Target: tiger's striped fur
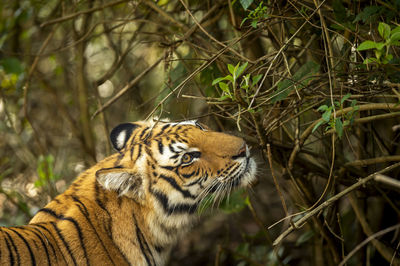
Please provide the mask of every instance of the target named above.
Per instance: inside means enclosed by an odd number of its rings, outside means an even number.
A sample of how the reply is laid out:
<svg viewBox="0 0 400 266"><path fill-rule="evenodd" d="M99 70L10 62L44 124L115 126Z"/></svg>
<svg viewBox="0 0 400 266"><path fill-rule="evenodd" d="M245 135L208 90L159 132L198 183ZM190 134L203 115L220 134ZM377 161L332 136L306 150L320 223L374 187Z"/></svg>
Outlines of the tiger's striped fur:
<svg viewBox="0 0 400 266"><path fill-rule="evenodd" d="M59 195L36 214L28 225L8 228L0 228L0 265L164 265L170 250L177 241L191 226L199 202L211 193L223 196L231 191L234 187L247 185L253 181L256 167L244 141L240 138L210 130L194 121L181 122L183 123L140 122L123 124L115 128L111 133L111 140L114 147L118 152L106 158L80 175L65 192Z"/></svg>

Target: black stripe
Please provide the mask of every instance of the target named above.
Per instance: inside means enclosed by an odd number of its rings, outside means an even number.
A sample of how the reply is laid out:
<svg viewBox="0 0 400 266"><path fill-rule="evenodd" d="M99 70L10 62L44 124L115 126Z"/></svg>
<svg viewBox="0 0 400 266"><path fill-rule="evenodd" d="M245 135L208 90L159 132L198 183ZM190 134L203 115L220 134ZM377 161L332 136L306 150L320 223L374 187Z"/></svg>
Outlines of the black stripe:
<svg viewBox="0 0 400 266"><path fill-rule="evenodd" d="M168 127L170 127L170 124L165 124L161 129L161 133L165 133L164 132Z"/></svg>
<svg viewBox="0 0 400 266"><path fill-rule="evenodd" d="M162 168L167 170L172 171L176 168L172 166L159 166Z"/></svg>
<svg viewBox="0 0 400 266"><path fill-rule="evenodd" d="M64 256L64 255L57 244L57 241L53 235L53 233L47 228L44 225L40 224L29 224L32 226L36 226L47 232L48 234L53 240L54 245L58 248L63 259L66 264L66 260ZM57 254L52 244L50 242L49 245L50 246L57 261L58 261L57 256Z"/></svg>
<svg viewBox="0 0 400 266"><path fill-rule="evenodd" d="M74 265L78 265L77 264L76 260L71 250L69 245L64 238L60 230L54 222L51 222L51 224L55 230L57 234L62 241L68 253L72 259L74 264Z"/></svg>
<svg viewBox="0 0 400 266"><path fill-rule="evenodd" d="M20 263L19 255L16 247L12 239L6 231L2 230L3 234L5 235L4 238L5 241L9 252L9 260L11 265L14 265L15 261L14 256L12 252L12 250L13 248L17 257L17 265L21 264ZM10 241L10 242L6 239L8 238ZM11 245L10 243L11 241Z"/></svg>
<svg viewBox="0 0 400 266"><path fill-rule="evenodd" d="M193 177L191 176L195 175L195 171L192 172L188 174L181 174L183 177L187 179Z"/></svg>
<svg viewBox="0 0 400 266"><path fill-rule="evenodd" d="M188 184L183 185L186 187L187 187L195 185L200 182L200 180L204 177L201 177L197 179Z"/></svg>
<svg viewBox="0 0 400 266"><path fill-rule="evenodd" d="M22 240L25 244L29 252L31 260L33 266L37 265L36 264L35 255L34 257L33 252L31 248L29 243L27 241L18 231L19 230L15 230L12 228L7 228L11 231L15 233L18 237L22 239Z"/></svg>
<svg viewBox="0 0 400 266"><path fill-rule="evenodd" d="M176 234L178 230L176 226L169 226L169 227L164 223L163 223L160 221L156 220L155 222L155 226L158 226L160 230L162 230L167 236L176 235Z"/></svg>
<svg viewBox="0 0 400 266"><path fill-rule="evenodd" d="M98 233L93 224L89 218L89 213L86 207L76 196L72 195L72 199L77 203L76 206L78 207L82 214L84 216L91 227L96 236L99 241L98 241L102 246L108 257L111 262L115 265L109 252L105 246Z"/></svg>
<svg viewBox="0 0 400 266"><path fill-rule="evenodd" d="M43 240L41 236L41 233L38 233L35 231L39 229L32 227L28 227L31 225L29 225L25 228L34 234L40 241L45 251L47 259L47 260L49 266L51 264L49 252L47 248L47 246L45 242Z"/></svg>
<svg viewBox="0 0 400 266"><path fill-rule="evenodd" d="M173 178L164 175L160 175L159 177L168 182L171 186L182 194L184 198L187 198L196 199L196 196L192 195L189 190L183 190L176 182Z"/></svg>
<svg viewBox="0 0 400 266"><path fill-rule="evenodd" d="M150 191L160 203L162 206L164 210L167 215L187 213L192 214L196 211L197 207L197 204L176 204L171 206L169 205L167 196L163 193L159 191L150 190L152 191Z"/></svg>
<svg viewBox="0 0 400 266"><path fill-rule="evenodd" d="M139 140L141 140L145 134L149 129L149 127L145 127L147 128L144 128L139 136Z"/></svg>
<svg viewBox="0 0 400 266"><path fill-rule="evenodd" d="M138 225L137 220L134 214L133 215L134 222L136 229L136 233L140 247L141 250L146 259L147 265L155 265L155 261L150 249L145 238L144 237ZM148 254L149 252L150 257L151 258L149 258L147 254L146 255L146 250ZM152 261L149 260L151 259Z"/></svg>
<svg viewBox="0 0 400 266"><path fill-rule="evenodd" d="M108 218L108 220L101 223L102 224L103 224L104 231L106 232L109 238L113 240L112 227L112 217L110 214L110 213L106 207L103 203L103 201L106 202L108 201L106 200L108 199L104 198L102 202L100 199L100 195L105 195L105 194L100 192L100 186L98 182L95 182L94 187L95 185L95 200L99 207L107 214ZM125 255L120 249L121 248L117 247L121 255L127 263L128 264L129 264L128 260Z"/></svg>
<svg viewBox="0 0 400 266"><path fill-rule="evenodd" d="M170 159L175 159L179 157L179 154L176 154L172 156L171 155Z"/></svg>
<svg viewBox="0 0 400 266"><path fill-rule="evenodd" d="M90 265L88 259L86 248L84 244L82 231L77 221L74 219L70 217L65 217L65 216L61 214L56 214L53 210L46 208L42 208L44 209L39 210L39 212L44 212L49 214L60 220L63 220L71 222L75 227L78 233L78 237L84 253L84 256L86 260L86 264L89 265ZM74 261L75 263L77 262L75 261Z"/></svg>
<svg viewBox="0 0 400 266"><path fill-rule="evenodd" d="M164 146L163 147L162 141L157 141L158 143L158 147L160 155L161 154L163 154L163 150Z"/></svg>
<svg viewBox="0 0 400 266"><path fill-rule="evenodd" d="M168 147L169 148L171 152L176 153L178 153L178 151L176 151L172 145L173 144L169 144Z"/></svg>
<svg viewBox="0 0 400 266"><path fill-rule="evenodd" d="M104 206L103 201L100 200L100 195L104 195L104 191L103 193L100 193L100 186L98 182L96 182L94 183L95 189L95 201L99 207L103 210L104 210L108 217L109 218L108 221L106 221L102 223L103 225L104 231L107 232L108 236L112 239L113 239L112 232L112 218L107 208ZM106 200L105 202L107 202Z"/></svg>
<svg viewBox="0 0 400 266"><path fill-rule="evenodd" d="M135 160L135 161L139 159L141 157L142 151L142 145L140 144L135 145L137 146L138 154L136 159Z"/></svg>

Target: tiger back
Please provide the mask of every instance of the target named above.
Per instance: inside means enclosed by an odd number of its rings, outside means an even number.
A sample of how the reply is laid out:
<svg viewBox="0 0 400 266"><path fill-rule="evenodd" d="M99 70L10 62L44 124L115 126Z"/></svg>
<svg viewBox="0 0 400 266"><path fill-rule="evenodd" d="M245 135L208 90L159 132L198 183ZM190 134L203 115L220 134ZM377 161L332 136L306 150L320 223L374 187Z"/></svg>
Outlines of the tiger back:
<svg viewBox="0 0 400 266"><path fill-rule="evenodd" d="M113 129L110 136L111 141L117 152L101 161L81 174L66 191L55 198L35 215L28 225L15 227L0 228L0 265L164 265L168 258L169 253L178 239L190 229L196 217L196 211L200 203L210 194L220 198L228 194L236 187L249 185L255 178L256 166L244 141L240 138L213 131L195 121L188 121L179 123L141 122L122 124Z"/></svg>

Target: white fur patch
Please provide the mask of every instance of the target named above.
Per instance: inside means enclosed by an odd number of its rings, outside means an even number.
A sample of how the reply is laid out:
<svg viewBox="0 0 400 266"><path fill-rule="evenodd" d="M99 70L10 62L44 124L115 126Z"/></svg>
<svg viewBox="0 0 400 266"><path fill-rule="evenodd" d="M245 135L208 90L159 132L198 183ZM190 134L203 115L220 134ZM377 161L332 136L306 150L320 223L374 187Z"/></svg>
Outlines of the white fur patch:
<svg viewBox="0 0 400 266"><path fill-rule="evenodd" d="M118 135L116 139L116 143L117 149L122 149L124 147L126 140L126 136L127 132L128 131L125 130L121 131Z"/></svg>

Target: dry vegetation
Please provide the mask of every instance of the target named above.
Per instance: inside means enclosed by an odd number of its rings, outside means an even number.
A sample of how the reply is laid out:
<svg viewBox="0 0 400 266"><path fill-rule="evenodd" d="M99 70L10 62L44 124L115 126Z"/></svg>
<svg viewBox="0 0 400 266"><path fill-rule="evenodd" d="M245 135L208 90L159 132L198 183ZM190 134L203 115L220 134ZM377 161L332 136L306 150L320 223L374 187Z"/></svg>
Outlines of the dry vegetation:
<svg viewBox="0 0 400 266"><path fill-rule="evenodd" d="M0 221L2 225L25 224L35 212L55 195L63 191L80 171L113 152L106 138L111 128L122 122L139 120L154 116L174 120L197 119L218 130L233 131L245 138L253 148L259 164L259 182L250 191L238 191L216 211L204 213L198 227L174 249L170 265L399 265L400 171L400 58L400 5L398 1L324 1L318 0L284 1L226 0L215 1L169 0L66 1L57 0L0 0Z"/></svg>

